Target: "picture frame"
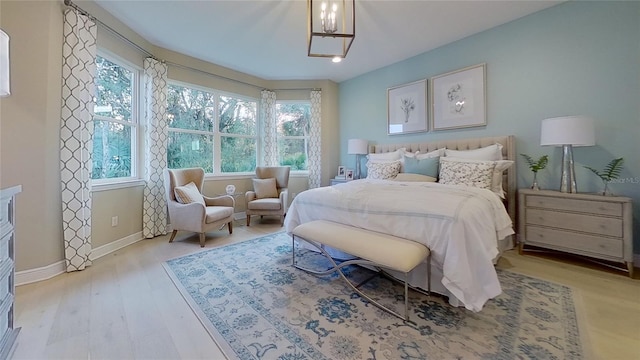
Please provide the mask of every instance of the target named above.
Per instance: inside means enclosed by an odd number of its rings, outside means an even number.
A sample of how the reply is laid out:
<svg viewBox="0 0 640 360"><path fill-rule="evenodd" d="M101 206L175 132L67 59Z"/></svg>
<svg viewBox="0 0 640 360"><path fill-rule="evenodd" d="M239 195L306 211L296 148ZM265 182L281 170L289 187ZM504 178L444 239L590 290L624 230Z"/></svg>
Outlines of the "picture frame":
<svg viewBox="0 0 640 360"><path fill-rule="evenodd" d="M339 179L345 179L346 171L346 167L342 165L338 166L338 172L336 177L334 178Z"/></svg>
<svg viewBox="0 0 640 360"><path fill-rule="evenodd" d="M345 175L347 181L349 181L354 179L354 171L351 169L347 169Z"/></svg>
<svg viewBox="0 0 640 360"><path fill-rule="evenodd" d="M473 127L486 126L486 64L482 63L436 76L430 79L430 85L432 120L431 128L435 131Z"/></svg>
<svg viewBox="0 0 640 360"><path fill-rule="evenodd" d="M393 87L387 89L388 135L395 135L422 132L428 131L428 127L427 90L427 79L424 79Z"/></svg>

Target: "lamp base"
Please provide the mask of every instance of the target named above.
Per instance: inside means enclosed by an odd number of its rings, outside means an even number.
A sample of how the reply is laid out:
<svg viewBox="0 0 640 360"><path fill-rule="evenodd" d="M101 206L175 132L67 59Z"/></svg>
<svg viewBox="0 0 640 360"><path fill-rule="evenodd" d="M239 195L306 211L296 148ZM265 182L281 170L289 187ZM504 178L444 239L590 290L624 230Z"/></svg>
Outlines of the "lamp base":
<svg viewBox="0 0 640 360"><path fill-rule="evenodd" d="M575 173L573 156L572 145L563 145L562 171L561 180L560 192L567 193L577 193L577 187L575 177Z"/></svg>

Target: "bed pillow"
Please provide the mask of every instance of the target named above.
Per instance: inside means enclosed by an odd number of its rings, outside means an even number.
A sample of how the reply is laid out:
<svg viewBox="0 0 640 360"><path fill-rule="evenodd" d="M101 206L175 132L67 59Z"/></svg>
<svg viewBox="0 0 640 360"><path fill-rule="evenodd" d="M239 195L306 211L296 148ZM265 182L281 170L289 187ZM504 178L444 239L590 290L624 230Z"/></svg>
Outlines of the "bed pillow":
<svg viewBox="0 0 640 360"><path fill-rule="evenodd" d="M437 178L425 175L410 173L399 173L394 180L396 181L415 182L436 182Z"/></svg>
<svg viewBox="0 0 640 360"><path fill-rule="evenodd" d="M391 152L381 153L371 153L367 155L367 159L370 161L388 161L401 160L406 149L407 148L401 148Z"/></svg>
<svg viewBox="0 0 640 360"><path fill-rule="evenodd" d="M424 158L424 159L405 157L404 160L404 173L409 173L425 175L436 178L438 177L439 161L439 157Z"/></svg>
<svg viewBox="0 0 640 360"><path fill-rule="evenodd" d="M441 148L430 152L424 153L418 151L414 153L404 151L404 156L407 157L415 158L419 159L432 158L436 157L445 156L445 148Z"/></svg>
<svg viewBox="0 0 640 360"><path fill-rule="evenodd" d="M381 162L376 162L368 161L366 165L367 167L367 179L392 179L396 177L399 173L401 164L400 159L395 161Z"/></svg>
<svg viewBox="0 0 640 360"><path fill-rule="evenodd" d="M465 159L451 159L443 156L440 161L439 183L454 185L459 185L482 188L491 190L495 163L494 161L465 161Z"/></svg>
<svg viewBox="0 0 640 360"><path fill-rule="evenodd" d="M266 179L253 179L253 187L255 192L258 199L265 198L277 198L279 197L276 185L276 178L268 178Z"/></svg>
<svg viewBox="0 0 640 360"><path fill-rule="evenodd" d="M191 182L182 186L178 186L174 187L174 193L176 200L180 203L185 204L194 203L192 202L200 203L203 205L205 205L204 199L201 194L194 182Z"/></svg>
<svg viewBox="0 0 640 360"><path fill-rule="evenodd" d="M503 145L497 143L486 147L470 150L455 150L445 149L445 156L450 157L478 160L482 160L495 161L503 159L502 152Z"/></svg>

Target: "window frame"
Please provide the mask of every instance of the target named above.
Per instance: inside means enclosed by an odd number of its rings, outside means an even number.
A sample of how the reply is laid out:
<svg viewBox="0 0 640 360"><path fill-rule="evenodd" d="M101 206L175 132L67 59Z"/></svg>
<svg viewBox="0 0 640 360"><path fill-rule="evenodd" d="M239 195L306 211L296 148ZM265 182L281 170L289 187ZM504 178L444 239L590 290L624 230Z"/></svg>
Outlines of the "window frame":
<svg viewBox="0 0 640 360"><path fill-rule="evenodd" d="M222 137L250 138L255 138L256 142L256 166L260 166L261 152L261 148L263 132L260 119L260 99L248 96L181 81L172 79L167 79L167 86L178 86L200 91L206 92L213 95L215 100L214 120L212 132L202 130L198 130L175 128L168 126L168 132L186 133L213 136L212 156L213 168L213 173L205 173L205 179L215 178L218 179L243 177L255 175L255 171L243 172L230 172L226 173L221 171L222 153ZM220 96L229 97L249 102L256 102L256 135L249 135L221 132L219 128L220 120Z"/></svg>
<svg viewBox="0 0 640 360"><path fill-rule="evenodd" d="M142 89L142 78L144 74L143 68L103 48L98 48L96 55L132 72L132 76L131 121L124 121L100 115L93 114L92 121L105 121L120 124L131 127L131 176L99 179L91 179L92 191L102 191L132 186L143 185L142 173L143 146L144 142L142 138L144 130L141 120L143 116L144 100L144 95ZM96 92L93 97L97 96Z"/></svg>
<svg viewBox="0 0 640 360"><path fill-rule="evenodd" d="M297 100L276 100L276 108L278 104L303 104L307 105L311 108L311 99L301 99ZM307 146L310 139L310 135L304 136L305 135L287 136L282 136L278 133L276 128L276 143L279 144L279 139L306 139ZM308 168L305 170L291 170L291 174L304 175L308 175L309 171ZM307 153L306 155L307 163L307 167L308 165L309 154L308 151L308 145L306 148Z"/></svg>

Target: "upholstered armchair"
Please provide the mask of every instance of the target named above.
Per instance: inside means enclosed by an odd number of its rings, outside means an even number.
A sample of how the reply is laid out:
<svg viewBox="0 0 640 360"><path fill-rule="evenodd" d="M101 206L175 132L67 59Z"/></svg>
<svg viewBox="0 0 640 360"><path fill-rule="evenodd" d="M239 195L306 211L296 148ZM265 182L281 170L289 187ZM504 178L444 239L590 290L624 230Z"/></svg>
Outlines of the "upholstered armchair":
<svg viewBox="0 0 640 360"><path fill-rule="evenodd" d="M250 226L250 220L252 215L268 216L279 216L282 227L288 204L288 184L290 172L290 167L286 166L278 167L256 167L256 177L253 181L254 190L245 192L247 226Z"/></svg>
<svg viewBox="0 0 640 360"><path fill-rule="evenodd" d="M233 233L233 219L235 204L233 197L227 195L215 197L208 197L201 194L204 180L204 170L200 168L187 168L185 169L164 169L164 182L170 220L173 230L169 242L172 243L178 230L189 231L199 233L200 246L205 247L205 233L211 231L220 229L224 224L228 224L229 235Z"/></svg>

